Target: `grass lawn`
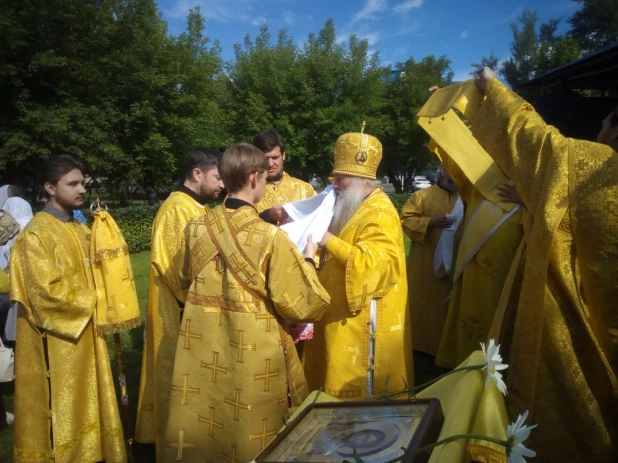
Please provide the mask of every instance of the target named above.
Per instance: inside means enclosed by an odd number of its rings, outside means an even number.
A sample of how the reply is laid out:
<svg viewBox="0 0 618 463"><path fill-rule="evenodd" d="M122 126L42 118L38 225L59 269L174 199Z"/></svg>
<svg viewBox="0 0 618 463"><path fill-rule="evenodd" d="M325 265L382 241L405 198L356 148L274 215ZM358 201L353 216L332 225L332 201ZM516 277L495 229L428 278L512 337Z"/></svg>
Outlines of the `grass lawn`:
<svg viewBox="0 0 618 463"><path fill-rule="evenodd" d="M129 400L132 416L135 417L137 405L143 346L143 326L121 334L125 374L127 379L127 385L129 393ZM145 317L148 292L148 287L150 251L131 255L132 266L142 315ZM442 373L430 360L415 357L415 377L417 385ZM0 462L7 462L12 460L13 427L0 432ZM145 446L135 445L134 450L135 462L147 462L154 461L153 446ZM7 410L13 412L13 396L10 388L14 383L6 384L4 399ZM115 369L113 339L110 335L108 342L112 363ZM409 249L410 239L405 235L406 254Z"/></svg>

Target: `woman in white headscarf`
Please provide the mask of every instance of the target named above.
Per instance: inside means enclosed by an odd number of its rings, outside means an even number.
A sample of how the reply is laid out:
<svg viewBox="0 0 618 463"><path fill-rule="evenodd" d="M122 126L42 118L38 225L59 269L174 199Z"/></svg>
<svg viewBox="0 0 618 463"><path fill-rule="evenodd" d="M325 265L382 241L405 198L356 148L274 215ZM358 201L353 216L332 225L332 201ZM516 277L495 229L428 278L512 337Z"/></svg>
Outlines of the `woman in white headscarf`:
<svg viewBox="0 0 618 463"><path fill-rule="evenodd" d="M4 201L4 204L0 207L5 211L12 216L15 221L20 225L20 233L33 217L33 212L29 203L20 197L10 197ZM14 304L10 309L8 313L4 333L7 341L16 341L16 335L17 309ZM11 250L17 238L17 235L0 247L0 268L7 271L9 266ZM2 202L2 188L0 188L0 205Z"/></svg>

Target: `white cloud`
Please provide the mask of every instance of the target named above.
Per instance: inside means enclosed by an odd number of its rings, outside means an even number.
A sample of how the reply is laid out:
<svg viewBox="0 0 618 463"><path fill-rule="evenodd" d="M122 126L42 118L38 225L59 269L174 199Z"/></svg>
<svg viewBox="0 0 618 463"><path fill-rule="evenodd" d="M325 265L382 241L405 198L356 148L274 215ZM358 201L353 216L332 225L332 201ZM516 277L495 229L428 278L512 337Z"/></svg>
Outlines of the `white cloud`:
<svg viewBox="0 0 618 463"><path fill-rule="evenodd" d="M394 6L393 11L397 14L403 14L407 13L413 9L418 8L422 6L425 0L407 0Z"/></svg>
<svg viewBox="0 0 618 463"><path fill-rule="evenodd" d="M460 38L464 39L468 37L468 30L464 30L460 35Z"/></svg>
<svg viewBox="0 0 618 463"><path fill-rule="evenodd" d="M406 20L402 22L401 26L398 31L397 31L392 35L396 37L399 36L404 36L419 31L421 27L421 18L414 16L410 17L406 17Z"/></svg>
<svg viewBox="0 0 618 463"><path fill-rule="evenodd" d="M254 26L260 26L268 22L267 18L260 16L258 16L251 21L251 24Z"/></svg>
<svg viewBox="0 0 618 463"><path fill-rule="evenodd" d="M176 4L172 7L167 9L163 9L164 16L175 19L185 18L191 9L199 6L201 10L201 14L208 20L216 22L227 22L231 20L238 19L243 15L247 15L252 11L251 0L177 0Z"/></svg>
<svg viewBox="0 0 618 463"><path fill-rule="evenodd" d="M387 7L387 0L366 0L364 5L362 9L353 16L352 20L352 24L359 21L375 19L379 13L383 12Z"/></svg>
<svg viewBox="0 0 618 463"><path fill-rule="evenodd" d="M296 14L290 11L285 11L282 15L283 20L287 25L292 26L297 22L297 18Z"/></svg>
<svg viewBox="0 0 618 463"><path fill-rule="evenodd" d="M378 42L380 38L380 36L379 32L373 32L371 33L365 34L361 34L358 36L362 39L367 39L368 41L369 46L372 46Z"/></svg>

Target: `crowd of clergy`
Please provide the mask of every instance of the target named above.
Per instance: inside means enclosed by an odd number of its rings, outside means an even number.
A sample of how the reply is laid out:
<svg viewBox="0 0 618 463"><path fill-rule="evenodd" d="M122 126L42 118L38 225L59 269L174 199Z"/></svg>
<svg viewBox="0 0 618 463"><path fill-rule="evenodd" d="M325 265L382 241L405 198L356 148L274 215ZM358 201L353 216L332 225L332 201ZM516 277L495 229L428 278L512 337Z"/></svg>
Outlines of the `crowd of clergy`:
<svg viewBox="0 0 618 463"><path fill-rule="evenodd" d="M315 389L344 401L375 399L388 391L403 391L397 398L407 398L414 383L413 358L424 356L443 369L454 369L492 337L501 344L504 361L509 364L507 407L512 418L528 409L531 422L539 425L530 438L539 462L618 462L618 153L618 108L603 120L597 142L565 138L485 68L470 87L464 112L477 150L457 148L465 143L454 120L429 121L430 149L442 162L436 184L413 193L399 213L376 179L383 151L380 141L362 130L341 135L335 143L331 183L336 196L331 221L320 236L310 236L301 250L280 226L289 218L283 205L316 196L313 186L285 172L286 144L277 131L265 130L248 143L233 144L223 154L211 148L197 148L188 155L184 180L159 208L153 224L145 337L134 439L140 444L154 444L158 462L250 462L269 444L289 417ZM84 165L74 156L59 153L42 162L40 183L48 202L11 243L11 254L0 277L0 292L9 293L16 319L14 462L126 462L127 454L106 339L97 332L97 290L88 260L91 230L72 214L85 202ZM438 105L453 99L448 87L434 91L428 104ZM469 154L481 149L490 156L491 166L478 175L479 161ZM226 191L219 206L206 206ZM409 254L404 249L404 234L410 238ZM493 452L484 461L502 461ZM132 286L130 272L122 282Z"/></svg>

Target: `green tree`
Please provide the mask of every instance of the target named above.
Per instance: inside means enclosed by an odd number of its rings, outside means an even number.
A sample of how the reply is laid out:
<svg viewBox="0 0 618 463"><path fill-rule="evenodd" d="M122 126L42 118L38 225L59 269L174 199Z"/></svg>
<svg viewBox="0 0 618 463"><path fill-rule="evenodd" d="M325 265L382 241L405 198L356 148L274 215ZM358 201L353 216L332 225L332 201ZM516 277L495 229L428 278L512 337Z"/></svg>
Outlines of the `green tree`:
<svg viewBox="0 0 618 463"><path fill-rule="evenodd" d="M549 70L578 58L580 55L580 51L575 40L569 36L562 36L556 35L557 28L560 23L560 19L554 19L540 25L537 31L537 25L539 18L536 11L525 10L518 18L519 24L515 23L511 24L513 39L511 46L512 55L507 61L503 62L500 72L509 83L515 87Z"/></svg>
<svg viewBox="0 0 618 463"><path fill-rule="evenodd" d="M381 111L384 69L380 67L378 55L368 56L368 42L351 35L346 45L337 42L333 21L329 20L318 34L310 34L302 50L298 50L286 30L280 31L276 43L272 44L268 27L264 25L254 41L248 35L243 46L235 45L236 61L229 65L229 87L230 98L226 109L231 116L230 131L234 139L250 141L255 134L267 128L273 128L283 134L287 144L286 170L308 180L312 175L329 176L332 166L332 151L337 137L346 132L359 130L363 120L367 121L367 132L380 136L384 125Z"/></svg>
<svg viewBox="0 0 618 463"><path fill-rule="evenodd" d="M118 147L131 161L111 166L112 174L108 176L108 183L122 191L128 187L150 189L169 190L178 178L178 166L182 164L188 151L197 144L219 144L223 136L219 109L213 101L216 91L215 78L221 70L220 49L216 42L209 48L210 40L203 34L204 20L198 8L190 12L187 19L187 30L178 37L168 37L166 25L152 0L125 0L117 5L113 49L107 57L106 67L111 77L109 84L109 101L113 102L120 115L115 121L114 132L118 138Z"/></svg>
<svg viewBox="0 0 618 463"><path fill-rule="evenodd" d="M317 36L310 34L299 60L300 73L304 86L295 119L296 127L300 130L301 152L303 157L311 160L316 173L323 177L330 175L332 167L332 154L337 137L347 132L356 132L360 130L362 122L366 120L366 132L379 138L384 134L386 122L383 112L384 102L384 81L386 77L386 70L380 66L378 54L368 55L368 40L360 40L354 35L349 36L347 44L338 44L332 20L328 20Z"/></svg>
<svg viewBox="0 0 618 463"><path fill-rule="evenodd" d="M480 69L487 67L491 68L493 70L498 70L499 58L495 55L493 49L489 56L483 57L479 63L471 63L472 70L469 75L472 77L475 77Z"/></svg>
<svg viewBox="0 0 618 463"><path fill-rule="evenodd" d="M582 8L573 14L569 20L572 28L570 34L577 42L581 49L587 53L595 51L603 47L618 41L618 0L575 0L582 4Z"/></svg>
<svg viewBox="0 0 618 463"><path fill-rule="evenodd" d="M438 165L435 157L427 150L428 137L416 121L416 115L429 96L428 89L434 85L444 86L452 83L453 73L450 66L451 62L446 56L436 57L431 55L417 62L412 57L405 62L397 64L394 69L394 76L386 84L387 105L385 111L389 125L386 135L382 140L386 173L398 192L409 191L414 174Z"/></svg>
<svg viewBox="0 0 618 463"><path fill-rule="evenodd" d="M13 181L20 176L31 183L38 160L52 153L63 151L77 154L87 161L94 179L103 179L112 192L128 194L142 188L169 189L177 176L177 166L190 148L197 144L220 144L227 139L224 122L216 98L219 93L218 77L221 72L220 48L203 34L204 21L198 9L189 12L187 31L176 38L167 35L167 26L153 0L34 0L27 2L0 2L0 44L4 52L0 56L0 170Z"/></svg>
<svg viewBox="0 0 618 463"><path fill-rule="evenodd" d="M114 111L102 96L107 80L106 74L101 72L100 66L108 50L113 19L111 8L107 2L86 2L78 0L35 0L27 2L15 2L3 1L0 5L0 42L3 52L0 56L0 168L12 179L21 177L23 183L32 183L34 169L39 159L57 151L70 151L91 160L98 152L117 153L111 129Z"/></svg>

